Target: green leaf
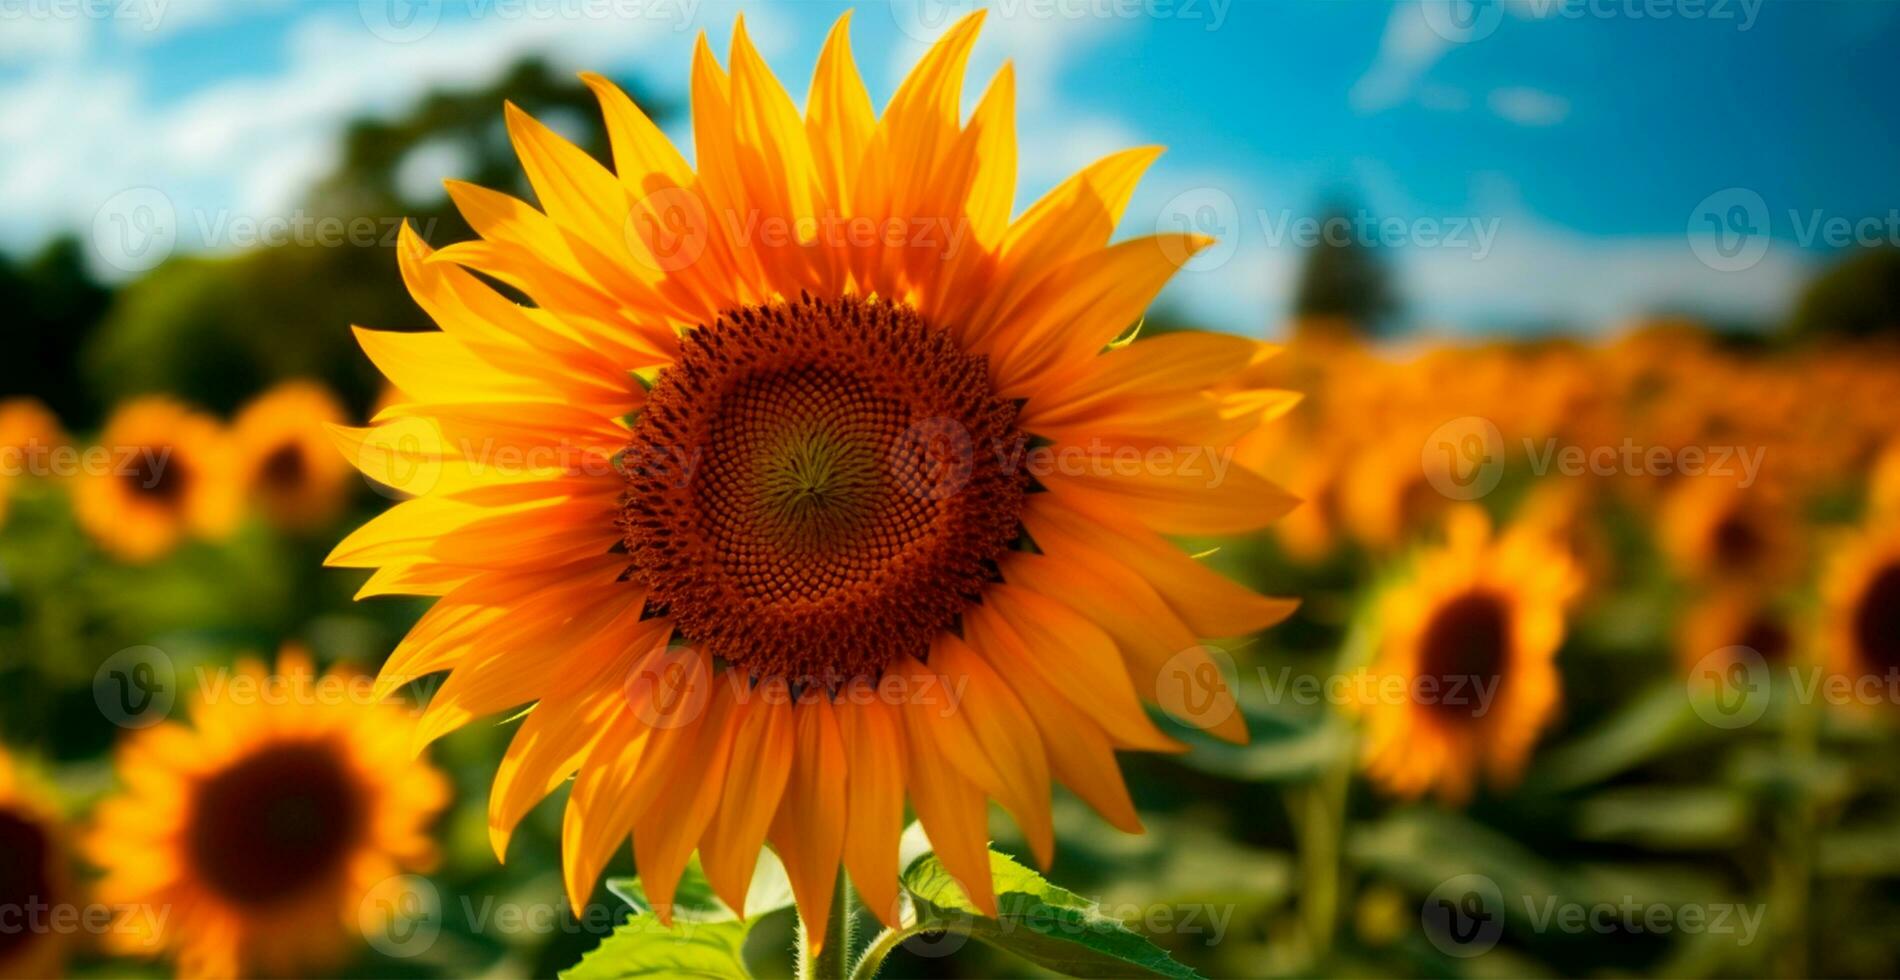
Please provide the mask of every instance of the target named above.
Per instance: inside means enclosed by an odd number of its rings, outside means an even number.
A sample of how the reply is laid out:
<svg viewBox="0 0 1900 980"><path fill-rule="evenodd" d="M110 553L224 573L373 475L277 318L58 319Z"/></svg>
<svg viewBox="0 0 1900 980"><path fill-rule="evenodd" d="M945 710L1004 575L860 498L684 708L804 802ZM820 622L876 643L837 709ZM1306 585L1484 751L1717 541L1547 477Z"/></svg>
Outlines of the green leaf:
<svg viewBox="0 0 1900 980"><path fill-rule="evenodd" d="M1102 914L1094 903L1057 886L1007 856L992 850L990 868L998 898L998 917L981 916L934 854L924 854L909 863L902 879L917 908L918 931L946 931L965 934L1043 968L1074 977L1152 976L1195 979L1199 974L1172 959L1169 954L1119 920Z"/></svg>
<svg viewBox="0 0 1900 980"><path fill-rule="evenodd" d="M638 877L608 879L608 889L635 909L630 919L576 965L560 975L566 980L609 980L632 977L671 976L750 978L742 956L746 938L759 916L791 906L793 900L788 879L779 860L770 850L762 850L747 896L744 920L715 896L695 855L676 888L672 927L662 926Z"/></svg>
<svg viewBox="0 0 1900 980"><path fill-rule="evenodd" d="M743 948L750 926L735 919L723 922L695 922L679 918L673 928L664 927L652 912L642 912L632 917L575 966L559 975L566 980L614 980L618 978L687 976L692 977L746 978L751 976L743 961Z"/></svg>
<svg viewBox="0 0 1900 980"><path fill-rule="evenodd" d="M1588 840L1622 841L1653 849L1709 849L1735 846L1746 839L1753 818L1747 797L1737 790L1715 786L1639 786L1607 790L1577 803L1575 822L1579 835Z"/></svg>

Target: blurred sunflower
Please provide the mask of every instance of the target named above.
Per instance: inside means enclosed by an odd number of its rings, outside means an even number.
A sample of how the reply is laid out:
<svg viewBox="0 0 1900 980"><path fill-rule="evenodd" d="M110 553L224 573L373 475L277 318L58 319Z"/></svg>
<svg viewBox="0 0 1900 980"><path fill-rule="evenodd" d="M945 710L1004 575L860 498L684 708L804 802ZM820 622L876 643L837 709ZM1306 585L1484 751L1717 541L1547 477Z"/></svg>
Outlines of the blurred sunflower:
<svg viewBox="0 0 1900 980"><path fill-rule="evenodd" d="M257 661L244 661L218 695L202 694L192 710L192 724L168 723L137 733L121 746L117 767L127 791L102 803L84 845L91 860L106 871L97 891L99 901L123 908L167 908L164 918L125 913L107 938L117 952L138 956L171 950L182 976L228 976L326 966L346 952L362 898L389 877L431 866L436 856L427 826L448 801L448 783L435 769L412 758L412 720L400 707L371 701L369 678L339 670L319 676L301 651L286 647L273 676Z"/></svg>
<svg viewBox="0 0 1900 980"><path fill-rule="evenodd" d="M1686 670L1716 671L1725 665L1708 661L1714 654L1740 647L1753 650L1766 665L1774 666L1789 663L1796 657L1799 631L1791 610L1768 592L1756 586L1738 584L1723 587L1699 600L1686 611L1679 626L1677 650L1679 664Z"/></svg>
<svg viewBox="0 0 1900 980"><path fill-rule="evenodd" d="M188 533L217 539L231 530L240 514L241 494L234 477L229 439L219 421L163 396L150 396L124 403L111 416L74 490L76 521L104 550L128 562L147 562L167 553Z"/></svg>
<svg viewBox="0 0 1900 980"><path fill-rule="evenodd" d="M1802 564L1801 540L1795 532L1797 520L1780 495L1764 487L1741 487L1735 478L1709 476L1675 481L1658 513L1660 543L1679 571L1693 580L1783 584L1798 575Z"/></svg>
<svg viewBox="0 0 1900 980"><path fill-rule="evenodd" d="M48 910L77 902L67 865L63 827L51 802L17 771L5 749L0 749L0 908L13 912L0 930L0 977L41 977L61 975L72 932L51 927Z"/></svg>
<svg viewBox="0 0 1900 980"><path fill-rule="evenodd" d="M1879 515L1900 516L1900 438L1895 438L1880 451L1873 464L1867 483L1868 509Z"/></svg>
<svg viewBox="0 0 1900 980"><path fill-rule="evenodd" d="M1435 787L1441 798L1456 803L1469 798L1482 768L1495 784L1514 781L1539 733L1551 719L1559 702L1559 678L1554 659L1564 634L1565 607L1579 591L1579 576L1570 557L1541 534L1518 529L1494 539L1484 514L1474 507L1462 506L1448 514L1446 544L1421 554L1405 579L1386 590L1379 602L1380 646L1358 681L1356 707L1365 717L1365 762L1370 776L1393 794L1411 798Z"/></svg>
<svg viewBox="0 0 1900 980"><path fill-rule="evenodd" d="M310 381L289 381L271 389L243 408L231 426L244 485L267 519L277 526L299 530L323 526L335 517L345 501L352 468L335 452L324 427L346 422L344 410L327 388Z"/></svg>
<svg viewBox="0 0 1900 980"><path fill-rule="evenodd" d="M1825 618L1824 640L1827 664L1831 672L1856 682L1867 681L1888 685L1900 677L1900 525L1890 521L1871 526L1839 547L1829 564L1820 588Z"/></svg>
<svg viewBox="0 0 1900 980"><path fill-rule="evenodd" d="M16 483L51 464L45 455L52 447L63 445L65 438L58 418L38 399L22 396L0 401L0 527L4 526L12 493Z"/></svg>
<svg viewBox="0 0 1900 980"><path fill-rule="evenodd" d="M1171 234L1107 244L1153 148L1119 152L1080 172L1011 222L1016 163L1013 69L1004 67L966 124L960 122L962 76L982 17L953 26L874 117L840 19L823 49L803 119L738 24L727 72L700 38L690 76L697 172L624 93L595 75L618 174L511 106L507 125L542 208L457 182L449 192L483 240L432 251L411 233L400 243L401 270L442 333L359 333L369 355L407 397L372 429L339 433L347 452L370 477L421 498L400 503L338 546L332 564L380 568L363 592L441 596L383 668L386 691L427 672L453 669L421 723L425 738L533 700L490 795L496 853L527 810L570 777L563 860L571 900L583 904L608 856L630 836L645 889L663 918L695 846L717 894L741 908L758 850L768 839L783 859L817 945L842 862L876 916L896 920L899 837L907 796L945 864L979 908L994 911L984 815L991 797L1013 812L1042 863L1052 856L1049 781L1062 780L1121 828L1138 827L1113 751L1175 748L1142 710L1169 659L1198 653L1197 637L1247 634L1285 617L1292 603L1256 595L1198 565L1162 535L1248 532L1286 512L1291 498L1244 466L1212 480L1203 450L1230 447L1294 402L1264 382L1268 344L1191 332L1115 345L1203 237ZM513 306L463 267L523 290L537 306ZM1193 670L1194 683L1224 689L1218 670ZM1171 465L1110 466L1130 453ZM1215 734L1245 738L1237 718Z"/></svg>
<svg viewBox="0 0 1900 980"><path fill-rule="evenodd" d="M1427 445L1429 434L1413 425L1380 436L1351 459L1338 489L1340 514L1357 541L1373 551L1390 553L1403 547L1412 536L1430 528L1452 508L1455 502L1436 487L1422 463L1421 448Z"/></svg>

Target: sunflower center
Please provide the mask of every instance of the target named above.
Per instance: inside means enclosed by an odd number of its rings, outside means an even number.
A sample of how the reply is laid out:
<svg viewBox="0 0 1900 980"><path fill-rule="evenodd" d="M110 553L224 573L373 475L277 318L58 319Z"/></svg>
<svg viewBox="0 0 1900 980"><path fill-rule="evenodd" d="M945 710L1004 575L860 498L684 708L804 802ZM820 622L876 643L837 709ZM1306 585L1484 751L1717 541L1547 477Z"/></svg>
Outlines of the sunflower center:
<svg viewBox="0 0 1900 980"><path fill-rule="evenodd" d="M685 335L678 363L662 372L637 420L621 465L627 481L621 522L635 576L688 640L752 675L832 684L876 673L900 655L923 656L933 635L951 625L994 574L994 561L1016 539L1027 478L1009 464L1021 442L1014 405L995 396L984 363L903 305L850 298L828 301L804 300L745 308Z"/></svg>
<svg viewBox="0 0 1900 980"><path fill-rule="evenodd" d="M1785 659L1792 643L1792 639L1786 626L1772 614L1763 612L1751 618L1740 635L1739 645L1755 651L1768 663L1777 663Z"/></svg>
<svg viewBox="0 0 1900 980"><path fill-rule="evenodd" d="M197 791L185 841L193 865L211 889L231 901L264 905L295 898L328 881L344 868L349 851L362 831L364 805L359 788L332 746L313 743L284 745L259 751L206 781Z"/></svg>
<svg viewBox="0 0 1900 980"><path fill-rule="evenodd" d="M274 490L286 492L296 490L305 482L307 463L301 447L297 442L288 442L273 451L262 460L259 470L259 477L264 485Z"/></svg>
<svg viewBox="0 0 1900 980"><path fill-rule="evenodd" d="M145 448L131 455L121 472L135 495L165 506L174 506L183 498L190 478L176 458L178 454L171 447L155 446Z"/></svg>
<svg viewBox="0 0 1900 980"><path fill-rule="evenodd" d="M1872 577L1863 591L1855 609L1852 626L1855 644L1867 673L1883 675L1900 670L1900 564L1888 564Z"/></svg>
<svg viewBox="0 0 1900 980"><path fill-rule="evenodd" d="M0 809L0 854L6 857L0 861L0 909L24 910L54 901L48 866L51 849L47 834L38 823L16 812ZM0 964L17 948L24 947L32 941L35 933L21 921L16 928L0 928Z"/></svg>
<svg viewBox="0 0 1900 980"><path fill-rule="evenodd" d="M1722 519L1714 528L1712 533L1714 554L1719 564L1725 569L1738 569L1748 567L1761 556L1765 546L1759 533L1744 514L1734 513Z"/></svg>
<svg viewBox="0 0 1900 980"><path fill-rule="evenodd" d="M1448 601L1430 618L1421 641L1419 672L1437 686L1435 691L1424 692L1427 706L1444 717L1465 721L1480 716L1487 708L1507 659L1510 629L1510 613L1501 598L1489 592L1474 591Z"/></svg>

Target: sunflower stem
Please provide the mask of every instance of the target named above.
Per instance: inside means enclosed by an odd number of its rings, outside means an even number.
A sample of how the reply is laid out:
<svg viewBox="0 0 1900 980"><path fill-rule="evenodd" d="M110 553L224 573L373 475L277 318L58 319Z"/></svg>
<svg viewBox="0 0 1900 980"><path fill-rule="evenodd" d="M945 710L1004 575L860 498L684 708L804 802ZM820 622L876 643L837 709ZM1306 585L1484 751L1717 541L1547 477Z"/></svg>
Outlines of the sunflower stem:
<svg viewBox="0 0 1900 980"><path fill-rule="evenodd" d="M1304 885L1301 907L1301 916L1307 937L1309 952L1314 964L1323 964L1331 953L1341 901L1340 857L1352 768L1352 754L1343 752L1305 791L1295 813Z"/></svg>
<svg viewBox="0 0 1900 980"><path fill-rule="evenodd" d="M919 931L915 928L894 929L888 927L881 930L866 947L863 953L851 970L849 976L850 980L874 980L887 956L903 942Z"/></svg>
<svg viewBox="0 0 1900 980"><path fill-rule="evenodd" d="M809 921L800 909L797 951L799 980L846 980L848 964L852 961L853 934L856 902L848 880L840 870L826 914L823 947L815 950Z"/></svg>

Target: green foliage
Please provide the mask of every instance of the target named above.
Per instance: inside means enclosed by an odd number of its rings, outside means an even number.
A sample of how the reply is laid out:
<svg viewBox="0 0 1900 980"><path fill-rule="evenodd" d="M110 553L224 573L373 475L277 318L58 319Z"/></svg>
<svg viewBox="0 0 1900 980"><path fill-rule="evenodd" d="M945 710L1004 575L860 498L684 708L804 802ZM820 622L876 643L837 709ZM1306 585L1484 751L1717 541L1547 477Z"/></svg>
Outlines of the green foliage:
<svg viewBox="0 0 1900 980"><path fill-rule="evenodd" d="M1392 287L1389 272L1373 245L1355 232L1353 208L1337 201L1323 210L1320 220L1323 232L1308 250L1292 303L1293 314L1302 324L1342 323L1370 336L1384 333L1399 309L1399 300Z"/></svg>
<svg viewBox="0 0 1900 980"><path fill-rule="evenodd" d="M1114 918L1101 914L1095 904L1049 882L1004 854L990 851L991 872L998 898L998 914L994 919L983 915L966 898L961 888L933 854L913 862L901 877L917 909L917 932L955 930L1056 973L1076 977L1152 976L1189 979L1199 975L1171 958L1168 953Z"/></svg>
<svg viewBox="0 0 1900 980"><path fill-rule="evenodd" d="M16 328L32 342L71 346L49 351L42 364L80 364L84 387L106 405L131 395L162 391L225 413L270 383L292 377L314 377L327 383L360 413L374 403L382 382L355 344L349 328L422 329L429 323L402 286L393 245L404 221L436 245L473 236L439 187L407 188L401 174L414 155L433 148L454 158L459 179L532 198L505 132L501 107L505 98L544 118L598 158L606 159L607 144L592 94L578 80L556 76L541 62L528 59L479 90L432 92L410 111L392 119L358 119L347 131L339 164L311 192L301 207L311 226L331 229L224 257L178 255L122 289L109 303L65 303L60 323L28 321ZM0 266L0 300L7 299L7 272ZM49 291L63 280L49 272L42 276ZM25 372L36 360L26 359L5 370Z"/></svg>
<svg viewBox="0 0 1900 980"><path fill-rule="evenodd" d="M104 311L111 292L88 273L83 247L76 238L68 236L56 239L26 262L16 263L0 253L0 340L7 354L0 358L0 393L33 395L43 401L70 425L90 425L99 418L102 404L88 397L75 374L76 356L86 332Z"/></svg>
<svg viewBox="0 0 1900 980"><path fill-rule="evenodd" d="M1890 245L1853 251L1819 276L1803 292L1788 323L1788 332L1799 338L1841 337L1845 338L1900 337L1900 249Z"/></svg>

